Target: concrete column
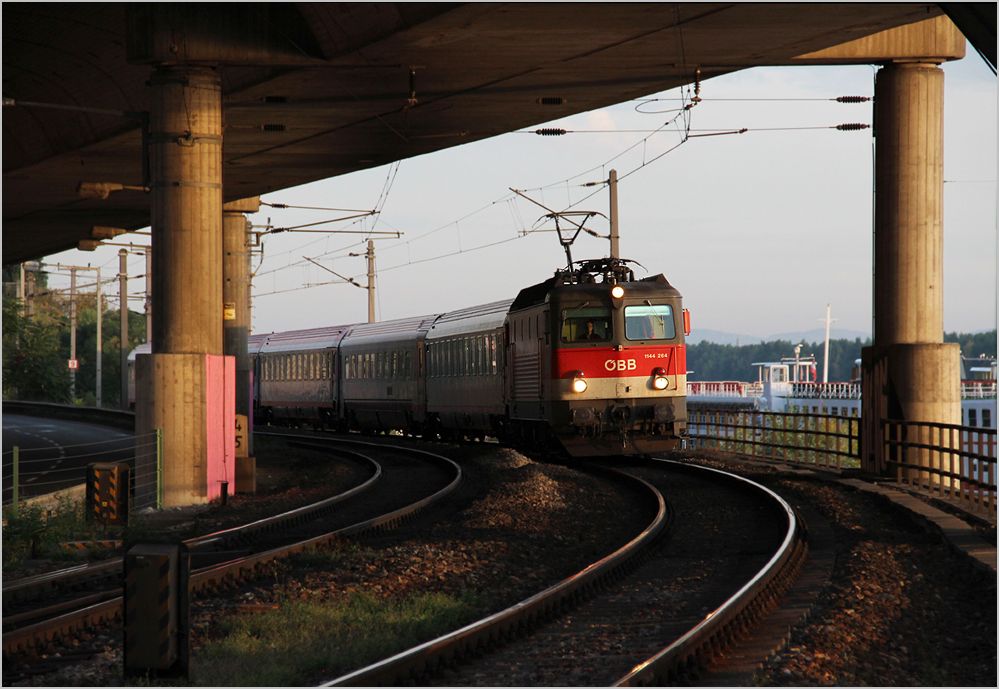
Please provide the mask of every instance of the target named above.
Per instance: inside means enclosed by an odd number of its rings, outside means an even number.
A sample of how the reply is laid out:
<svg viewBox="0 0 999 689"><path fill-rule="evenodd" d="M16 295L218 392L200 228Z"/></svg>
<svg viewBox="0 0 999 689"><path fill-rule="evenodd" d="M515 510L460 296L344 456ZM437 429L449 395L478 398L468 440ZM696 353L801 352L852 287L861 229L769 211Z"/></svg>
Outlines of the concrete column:
<svg viewBox="0 0 999 689"><path fill-rule="evenodd" d="M151 177L152 271L154 308L152 354L136 362L136 422L137 444L156 428L162 430L163 503L166 507L206 502L218 493L222 481L233 482L233 435L231 366L223 362L222 312L222 96L219 74L209 66L157 65L150 80L149 156ZM137 461L135 480L147 482L150 467Z"/></svg>
<svg viewBox="0 0 999 689"><path fill-rule="evenodd" d="M252 387L252 364L247 348L251 319L250 272L250 224L245 214L257 212L260 206L259 197L248 198L223 205L223 313L224 353L235 357L235 413L246 418L239 437L246 447L236 447L236 491L243 493L255 493L255 461L252 444L252 418L253 410Z"/></svg>
<svg viewBox="0 0 999 689"><path fill-rule="evenodd" d="M156 317L153 322L152 352L157 353L191 353L220 354L222 350L222 140L221 84L217 72L212 68L196 66L159 66L151 77L150 156L152 182L153 296Z"/></svg>
<svg viewBox="0 0 999 689"><path fill-rule="evenodd" d="M865 468L882 473L895 471L885 463L880 418L960 424L959 346L943 344L942 184L943 180L943 72L935 63L915 62L886 65L878 72L875 87L876 184L874 262L874 346L864 353L865 383L863 403ZM930 453L922 453L922 465L934 463ZM929 480L924 471L920 479Z"/></svg>
<svg viewBox="0 0 999 689"><path fill-rule="evenodd" d="M875 221L875 306L874 341L879 344L941 342L943 330L942 238L943 168L943 70L933 63L890 64L878 72L875 86L876 186Z"/></svg>

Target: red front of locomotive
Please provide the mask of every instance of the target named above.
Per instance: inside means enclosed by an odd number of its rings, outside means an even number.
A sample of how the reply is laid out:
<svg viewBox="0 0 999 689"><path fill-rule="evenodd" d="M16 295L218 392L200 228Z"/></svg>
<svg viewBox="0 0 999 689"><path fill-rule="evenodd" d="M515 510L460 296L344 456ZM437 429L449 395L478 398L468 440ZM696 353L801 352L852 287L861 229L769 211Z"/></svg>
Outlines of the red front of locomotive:
<svg viewBox="0 0 999 689"><path fill-rule="evenodd" d="M586 456L648 454L677 449L686 431L686 357L684 339L686 319L680 293L661 275L639 281L587 283L558 286L548 295L552 322L549 421L557 438L572 456Z"/></svg>

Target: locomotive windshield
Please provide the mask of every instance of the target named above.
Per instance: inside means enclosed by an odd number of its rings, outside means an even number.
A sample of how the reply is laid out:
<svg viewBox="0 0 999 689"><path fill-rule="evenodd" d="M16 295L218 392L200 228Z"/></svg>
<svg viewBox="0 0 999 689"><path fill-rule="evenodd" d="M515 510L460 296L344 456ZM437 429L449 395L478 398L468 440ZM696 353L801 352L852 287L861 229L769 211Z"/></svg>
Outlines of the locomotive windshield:
<svg viewBox="0 0 999 689"><path fill-rule="evenodd" d="M612 333L612 326L611 309L604 307L583 307L564 308L562 315L561 338L562 343L583 342L587 341L598 342L605 342L611 339Z"/></svg>
<svg viewBox="0 0 999 689"><path fill-rule="evenodd" d="M646 305L642 306L625 306L625 332L627 340L646 340L675 339L676 333L672 308L668 305Z"/></svg>

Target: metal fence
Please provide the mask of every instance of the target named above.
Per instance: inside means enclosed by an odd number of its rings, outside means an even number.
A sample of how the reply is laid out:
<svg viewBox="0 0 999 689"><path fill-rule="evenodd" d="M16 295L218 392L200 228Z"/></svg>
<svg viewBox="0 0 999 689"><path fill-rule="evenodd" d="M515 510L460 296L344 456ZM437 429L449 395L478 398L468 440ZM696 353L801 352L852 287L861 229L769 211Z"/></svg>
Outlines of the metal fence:
<svg viewBox="0 0 999 689"><path fill-rule="evenodd" d="M98 442L40 448L21 448L16 446L2 454L2 500L4 507L10 506L15 512L24 500L45 495L84 484L87 478L87 466L96 463L126 462L132 466L130 492L132 509L162 506L162 442L159 430L141 436L116 438Z"/></svg>
<svg viewBox="0 0 999 689"><path fill-rule="evenodd" d="M993 513L996 509L996 429L927 422L911 422L889 419L882 421L885 459L889 467L894 469L897 480L925 492L960 501L967 508L976 511Z"/></svg>
<svg viewBox="0 0 999 689"><path fill-rule="evenodd" d="M860 418L813 414L768 412L752 410L688 409L688 432L692 447L712 449L827 468L860 468Z"/></svg>

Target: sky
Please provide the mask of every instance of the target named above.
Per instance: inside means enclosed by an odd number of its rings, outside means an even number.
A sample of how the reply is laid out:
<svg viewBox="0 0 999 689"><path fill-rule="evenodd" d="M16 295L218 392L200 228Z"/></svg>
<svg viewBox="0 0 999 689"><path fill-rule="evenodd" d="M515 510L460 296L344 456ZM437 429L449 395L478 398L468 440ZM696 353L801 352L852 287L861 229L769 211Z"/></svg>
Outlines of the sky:
<svg viewBox="0 0 999 689"><path fill-rule="evenodd" d="M870 131L836 131L835 124L872 122L872 104L839 104L836 96L873 96L873 66L753 68L702 82L700 103L689 111L689 138L682 140L683 120L674 121L680 89L570 117L543 125L571 130L564 137L513 133L262 196L267 203L317 207L380 210L376 216L315 226L330 232L267 234L253 260L253 333L366 321L367 291L342 282L330 270L366 283L364 253L364 236L334 230L402 231L402 238L376 235L378 320L441 312L516 296L520 288L545 280L566 261L550 221L538 221L547 211L510 192L515 187L549 208L609 212L607 187L582 184L606 179L611 168L618 171L621 256L639 261L638 277L662 272L682 293L695 327L759 337L818 328L830 303L834 330L868 334L872 331L872 205L873 141ZM966 59L945 64L944 330L971 332L996 328L996 100L996 78L969 45ZM345 214L335 211L264 208L250 220L261 229L325 221ZM46 259L47 263L103 266L105 279L115 277L118 246L91 252L69 251ZM574 260L608 255L608 240L581 234L572 248ZM131 308L141 312L144 260L138 253L129 258ZM596 215L586 225L606 236L607 220ZM68 277L52 275L50 285L68 284ZM105 286L116 309L116 285ZM694 136L746 128L746 133ZM125 235L137 243L148 243L149 236Z"/></svg>

